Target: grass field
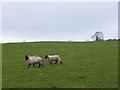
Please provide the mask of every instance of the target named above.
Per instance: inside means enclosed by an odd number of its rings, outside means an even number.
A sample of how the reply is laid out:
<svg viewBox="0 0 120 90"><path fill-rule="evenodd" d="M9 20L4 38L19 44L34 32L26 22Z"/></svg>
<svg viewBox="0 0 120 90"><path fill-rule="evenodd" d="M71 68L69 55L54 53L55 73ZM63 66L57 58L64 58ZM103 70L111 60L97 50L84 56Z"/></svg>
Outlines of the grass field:
<svg viewBox="0 0 120 90"><path fill-rule="evenodd" d="M117 88L118 86L118 42L116 41L106 41L102 42L53 42L25 43L3 44L2 47L3 51L2 52L2 71L3 69L2 78L2 87L5 88ZM57 63L59 64L52 64L50 65L48 61L44 59L44 67L36 67L34 69L32 65L28 69L27 64L24 58L26 54L38 55L43 57L47 54L59 54L63 62L63 64Z"/></svg>

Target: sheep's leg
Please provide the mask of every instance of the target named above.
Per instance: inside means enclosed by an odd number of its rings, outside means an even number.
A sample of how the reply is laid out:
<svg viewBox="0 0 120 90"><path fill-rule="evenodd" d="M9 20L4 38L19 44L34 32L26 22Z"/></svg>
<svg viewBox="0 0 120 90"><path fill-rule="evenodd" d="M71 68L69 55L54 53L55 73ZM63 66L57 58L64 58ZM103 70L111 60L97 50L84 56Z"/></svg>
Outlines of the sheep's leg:
<svg viewBox="0 0 120 90"><path fill-rule="evenodd" d="M28 65L28 66L29 67L31 64Z"/></svg>
<svg viewBox="0 0 120 90"><path fill-rule="evenodd" d="M62 64L62 61L59 62Z"/></svg>
<svg viewBox="0 0 120 90"><path fill-rule="evenodd" d="M51 60L50 63L51 65Z"/></svg>
<svg viewBox="0 0 120 90"><path fill-rule="evenodd" d="M40 62L38 67L40 67L41 63L40 65Z"/></svg>
<svg viewBox="0 0 120 90"><path fill-rule="evenodd" d="M35 63L34 62L33 67L35 67Z"/></svg>
<svg viewBox="0 0 120 90"><path fill-rule="evenodd" d="M58 60L56 60L55 64L57 64Z"/></svg>

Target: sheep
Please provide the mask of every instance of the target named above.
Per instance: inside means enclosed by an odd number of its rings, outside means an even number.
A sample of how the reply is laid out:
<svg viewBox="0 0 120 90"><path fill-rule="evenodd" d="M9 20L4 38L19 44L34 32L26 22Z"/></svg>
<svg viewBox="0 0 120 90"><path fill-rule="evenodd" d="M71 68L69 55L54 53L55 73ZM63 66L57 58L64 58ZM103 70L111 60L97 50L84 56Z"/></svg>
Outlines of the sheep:
<svg viewBox="0 0 120 90"><path fill-rule="evenodd" d="M60 55L47 55L46 54L45 59L47 58L51 65L51 63L54 64L52 63L54 60L56 65L58 61L62 64L62 62L59 56Z"/></svg>
<svg viewBox="0 0 120 90"><path fill-rule="evenodd" d="M43 67L43 59L41 57L32 55L27 55L26 54L25 59L28 63L29 65L28 66L29 68L31 64L32 65L35 67L35 64L39 64L38 68L39 67L40 67L41 64Z"/></svg>

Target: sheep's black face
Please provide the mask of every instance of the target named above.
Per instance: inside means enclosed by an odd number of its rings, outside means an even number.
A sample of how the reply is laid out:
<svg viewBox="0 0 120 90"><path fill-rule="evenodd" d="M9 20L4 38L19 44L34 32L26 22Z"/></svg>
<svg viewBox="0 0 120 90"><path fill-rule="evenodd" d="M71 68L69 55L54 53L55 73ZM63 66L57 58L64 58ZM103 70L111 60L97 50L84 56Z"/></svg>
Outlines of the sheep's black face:
<svg viewBox="0 0 120 90"><path fill-rule="evenodd" d="M27 54L25 57L25 60L29 60L27 59L29 58Z"/></svg>
<svg viewBox="0 0 120 90"><path fill-rule="evenodd" d="M48 56L47 54L45 57L45 60Z"/></svg>

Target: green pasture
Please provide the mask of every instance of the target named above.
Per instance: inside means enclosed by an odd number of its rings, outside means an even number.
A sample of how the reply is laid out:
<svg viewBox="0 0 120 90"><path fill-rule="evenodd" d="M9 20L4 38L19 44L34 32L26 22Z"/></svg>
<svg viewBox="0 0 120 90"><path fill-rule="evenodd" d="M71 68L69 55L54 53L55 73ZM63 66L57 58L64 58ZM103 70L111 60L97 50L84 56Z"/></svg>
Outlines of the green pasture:
<svg viewBox="0 0 120 90"><path fill-rule="evenodd" d="M2 88L117 88L118 86L118 42L116 41L104 41L102 42L46 42L20 43L2 44ZM35 69L33 66L27 67L28 65L23 57L27 54L33 55L37 55L43 57L47 54L56 54L60 55L63 64L58 63L56 64L49 64L48 60L44 59L44 67L40 67L40 68L36 65Z"/></svg>

